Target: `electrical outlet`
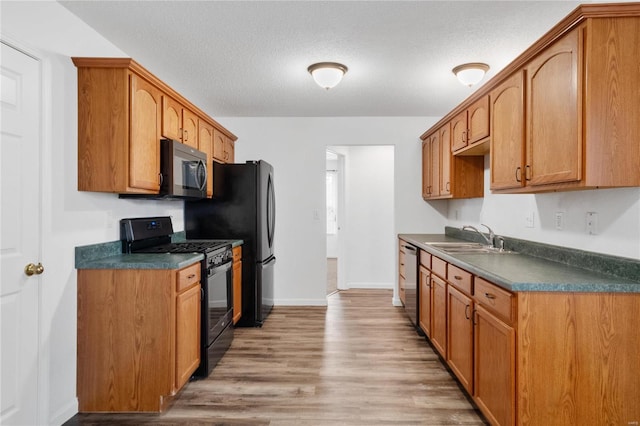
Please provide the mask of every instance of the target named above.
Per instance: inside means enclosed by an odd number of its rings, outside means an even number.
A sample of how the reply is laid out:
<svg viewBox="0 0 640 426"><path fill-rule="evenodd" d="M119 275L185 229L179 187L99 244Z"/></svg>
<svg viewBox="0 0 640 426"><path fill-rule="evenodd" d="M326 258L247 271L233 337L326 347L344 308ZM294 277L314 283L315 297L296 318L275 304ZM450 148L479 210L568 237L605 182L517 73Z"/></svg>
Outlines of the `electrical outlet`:
<svg viewBox="0 0 640 426"><path fill-rule="evenodd" d="M598 213L596 212L587 212L586 217L586 230L589 235L597 235L598 233Z"/></svg>
<svg viewBox="0 0 640 426"><path fill-rule="evenodd" d="M525 227L529 228L533 228L534 226L535 218L534 220L535 216L534 212L528 212L525 217Z"/></svg>
<svg viewBox="0 0 640 426"><path fill-rule="evenodd" d="M564 221L563 212L556 212L555 215L555 229L558 230L562 230L564 225Z"/></svg>

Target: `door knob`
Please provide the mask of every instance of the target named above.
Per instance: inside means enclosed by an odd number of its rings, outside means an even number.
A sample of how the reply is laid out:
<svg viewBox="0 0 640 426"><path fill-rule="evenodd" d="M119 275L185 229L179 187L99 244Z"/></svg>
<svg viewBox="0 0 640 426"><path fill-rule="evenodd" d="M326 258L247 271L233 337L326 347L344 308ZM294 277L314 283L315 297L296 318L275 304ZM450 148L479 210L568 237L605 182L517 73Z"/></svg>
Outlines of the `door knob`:
<svg viewBox="0 0 640 426"><path fill-rule="evenodd" d="M25 266L24 271L27 276L31 276L35 274L38 275L42 274L44 272L44 268L42 264L40 262L36 265L32 263L30 263Z"/></svg>

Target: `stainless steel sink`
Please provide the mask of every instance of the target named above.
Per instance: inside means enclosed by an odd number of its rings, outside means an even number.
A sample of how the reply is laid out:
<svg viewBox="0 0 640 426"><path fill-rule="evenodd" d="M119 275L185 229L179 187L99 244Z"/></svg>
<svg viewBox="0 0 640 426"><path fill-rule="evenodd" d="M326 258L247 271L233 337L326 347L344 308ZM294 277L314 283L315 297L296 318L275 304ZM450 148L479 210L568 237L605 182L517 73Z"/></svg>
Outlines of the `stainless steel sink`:
<svg viewBox="0 0 640 426"><path fill-rule="evenodd" d="M436 243L426 242L424 243L446 253L455 254L517 254L517 252L506 250L502 250L478 243L468 242L440 242Z"/></svg>

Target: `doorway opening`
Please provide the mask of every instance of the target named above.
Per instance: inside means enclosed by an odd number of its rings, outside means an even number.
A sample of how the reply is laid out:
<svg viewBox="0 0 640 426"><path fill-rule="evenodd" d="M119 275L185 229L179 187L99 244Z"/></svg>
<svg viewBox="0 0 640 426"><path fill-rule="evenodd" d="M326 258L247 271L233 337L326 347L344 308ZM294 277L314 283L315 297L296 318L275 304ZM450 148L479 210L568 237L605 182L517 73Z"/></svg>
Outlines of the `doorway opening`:
<svg viewBox="0 0 640 426"><path fill-rule="evenodd" d="M327 148L326 151L326 216L327 254L327 295L335 293L338 289L338 241L339 221L338 216L342 209L343 203L339 202L343 192L342 182L344 159L344 155L338 153L331 149Z"/></svg>
<svg viewBox="0 0 640 426"><path fill-rule="evenodd" d="M395 263L394 190L395 172L394 167L395 147L391 145L359 145L337 146L326 146L326 201L327 293L354 288L393 288L395 280Z"/></svg>

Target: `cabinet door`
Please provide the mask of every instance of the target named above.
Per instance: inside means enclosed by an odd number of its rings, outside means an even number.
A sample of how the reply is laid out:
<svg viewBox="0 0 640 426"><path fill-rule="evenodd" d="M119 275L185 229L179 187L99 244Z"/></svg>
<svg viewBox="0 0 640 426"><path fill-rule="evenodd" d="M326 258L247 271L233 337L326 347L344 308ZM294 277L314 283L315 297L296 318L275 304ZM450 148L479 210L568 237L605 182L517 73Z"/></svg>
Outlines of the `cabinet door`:
<svg viewBox="0 0 640 426"><path fill-rule="evenodd" d="M227 137L225 137L225 145L224 143L225 153L224 158L226 163L233 163L234 161L235 156L234 141Z"/></svg>
<svg viewBox="0 0 640 426"><path fill-rule="evenodd" d="M233 323L236 324L242 315L242 261L238 261L233 263Z"/></svg>
<svg viewBox="0 0 640 426"><path fill-rule="evenodd" d="M439 130L440 148L440 186L439 191L440 195L451 195L451 180L452 172L451 168L452 164L451 151L451 136L450 123L448 123Z"/></svg>
<svg viewBox="0 0 640 426"><path fill-rule="evenodd" d="M455 152L467 146L467 111L464 111L455 117L451 122L451 148L453 152Z"/></svg>
<svg viewBox="0 0 640 426"><path fill-rule="evenodd" d="M428 139L423 140L422 145L422 196L424 200L430 197L431 175L430 147L430 137L426 138Z"/></svg>
<svg viewBox="0 0 640 426"><path fill-rule="evenodd" d="M430 161L431 165L430 170L431 174L430 179L430 188L432 197L436 197L440 195L440 136L438 132L436 132L431 136L430 149Z"/></svg>
<svg viewBox="0 0 640 426"><path fill-rule="evenodd" d="M526 66L527 76L527 143L525 177L528 185L542 185L552 183L578 181L582 178L582 110L580 106L581 96L578 89L581 85L579 70L579 34L577 28L548 48Z"/></svg>
<svg viewBox="0 0 640 426"><path fill-rule="evenodd" d="M466 390L471 394L473 390L473 327L471 319L472 311L473 307L471 298L459 291L451 285L447 285L447 322L448 326L447 333L447 362L458 378Z"/></svg>
<svg viewBox="0 0 640 426"><path fill-rule="evenodd" d="M165 138L181 141L182 139L182 105L167 95L162 96L162 136Z"/></svg>
<svg viewBox="0 0 640 426"><path fill-rule="evenodd" d="M481 140L489 136L490 124L489 116L490 118L489 103L489 96L484 96L469 107L467 111L468 117L467 116L468 122L468 144L472 144Z"/></svg>
<svg viewBox="0 0 640 426"><path fill-rule="evenodd" d="M419 325L427 337L431 337L431 307L432 297L431 293L430 270L421 265L419 269L419 283L420 287L419 298Z"/></svg>
<svg viewBox="0 0 640 426"><path fill-rule="evenodd" d="M440 278L432 274L431 277L432 297L432 332L431 341L434 346L446 360L446 340L447 336L446 325L446 308L447 300L446 283Z"/></svg>
<svg viewBox="0 0 640 426"><path fill-rule="evenodd" d="M160 185L159 179L160 167L160 141L161 93L154 85L134 74L130 74L130 129L129 154L129 184L130 188L136 188L158 192Z"/></svg>
<svg viewBox="0 0 640 426"><path fill-rule="evenodd" d="M498 319L480 305L477 305L474 322L475 363L474 380L474 400L492 425L515 425L515 330Z"/></svg>
<svg viewBox="0 0 640 426"><path fill-rule="evenodd" d="M177 295L176 302L176 366L175 389L178 390L187 382L191 375L200 364L200 334L201 318L200 314L201 302L200 304L201 292L200 285L196 285Z"/></svg>
<svg viewBox="0 0 640 426"><path fill-rule="evenodd" d="M213 170L212 166L213 152L213 126L199 119L198 124L198 149L207 155L207 160L206 164L207 168L207 197L211 197L213 193Z"/></svg>
<svg viewBox="0 0 640 426"><path fill-rule="evenodd" d="M523 187L525 181L523 172L524 158L524 85L523 72L519 71L513 75L491 92L491 124L490 161L490 186L491 190Z"/></svg>
<svg viewBox="0 0 640 426"><path fill-rule="evenodd" d="M224 162L225 142L226 136L216 129L214 129L213 157L220 162Z"/></svg>
<svg viewBox="0 0 640 426"><path fill-rule="evenodd" d="M182 142L198 150L198 119L196 115L189 110L182 108Z"/></svg>

